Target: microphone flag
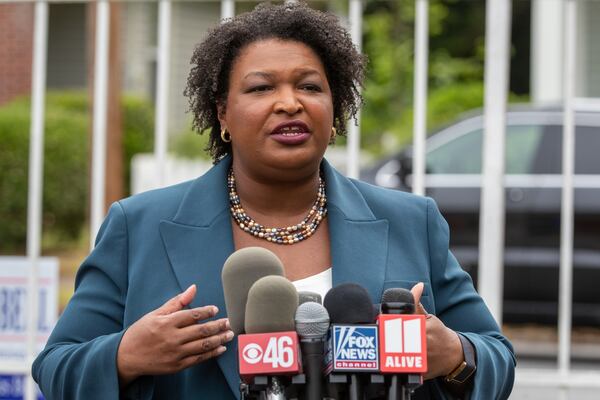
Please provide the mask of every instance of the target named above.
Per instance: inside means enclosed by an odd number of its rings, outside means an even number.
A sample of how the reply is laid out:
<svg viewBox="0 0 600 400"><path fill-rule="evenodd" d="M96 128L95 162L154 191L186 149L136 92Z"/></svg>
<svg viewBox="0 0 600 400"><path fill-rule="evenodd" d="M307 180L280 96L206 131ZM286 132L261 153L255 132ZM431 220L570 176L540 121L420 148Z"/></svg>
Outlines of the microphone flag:
<svg viewBox="0 0 600 400"><path fill-rule="evenodd" d="M379 343L378 330L377 326L372 324L353 325L332 324L330 328L325 359L326 365L326 373L335 372L375 372L379 371Z"/></svg>
<svg viewBox="0 0 600 400"><path fill-rule="evenodd" d="M287 331L285 332L280 332L253 334L243 334L238 336L238 349L239 373L244 381L248 381L253 377L259 375L294 375L302 372L301 361L299 358L299 340L296 331Z"/></svg>
<svg viewBox="0 0 600 400"><path fill-rule="evenodd" d="M427 359L426 338L425 329L426 319L424 315L406 314L380 314L377 319L379 330L380 352L380 371L383 373L425 373L427 370Z"/></svg>

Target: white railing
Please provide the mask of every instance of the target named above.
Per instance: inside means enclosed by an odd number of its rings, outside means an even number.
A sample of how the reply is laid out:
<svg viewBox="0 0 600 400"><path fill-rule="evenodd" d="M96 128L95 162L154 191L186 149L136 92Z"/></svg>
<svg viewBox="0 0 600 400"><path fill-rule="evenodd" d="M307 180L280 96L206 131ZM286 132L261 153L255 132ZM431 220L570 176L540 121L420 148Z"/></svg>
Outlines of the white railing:
<svg viewBox="0 0 600 400"><path fill-rule="evenodd" d="M481 208L480 265L480 290L495 317L501 322L504 221L504 159L505 109L507 100L510 18L511 4L509 0L487 0L486 58L485 67L485 126L483 180ZM567 389L574 387L600 387L600 375L587 371L571 371L570 366L570 343L572 295L573 219L574 110L600 110L600 99L576 98L574 94L576 0L564 0L564 16L565 60L564 73L563 192L562 198L559 335L559 368L555 371L518 370L517 385L557 386L565 397ZM24 362L0 361L0 373L28 373L36 351L35 330L38 311L37 293L41 227L44 126L45 74L48 30L48 3L87 2L71 0L0 0L0 4L11 3L35 3L34 42L33 50L31 128L29 179L27 255L30 263L28 301L28 356ZM91 246L104 215L107 113L109 20L110 2L106 0L96 0L96 32L94 78L93 152L91 211ZM416 0L414 113L414 191L419 194L425 194L425 158L428 44L428 0ZM164 182L163 170L167 151L167 123L169 60L172 0L158 0L158 51L155 135L155 156L158 161L159 181ZM347 155L349 176L358 177L360 139L360 127L350 123ZM349 24L352 37L359 50L361 46L363 0L349 0ZM235 0L221 0L221 18L231 18L235 12ZM35 399L33 380L28 377L26 395L27 400Z"/></svg>

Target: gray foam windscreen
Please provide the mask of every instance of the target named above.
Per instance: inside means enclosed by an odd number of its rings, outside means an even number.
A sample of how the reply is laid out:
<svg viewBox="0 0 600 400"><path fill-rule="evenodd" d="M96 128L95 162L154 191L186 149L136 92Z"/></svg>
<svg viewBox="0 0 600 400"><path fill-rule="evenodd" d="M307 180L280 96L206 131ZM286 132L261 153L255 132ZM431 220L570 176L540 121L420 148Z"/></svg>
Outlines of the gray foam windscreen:
<svg viewBox="0 0 600 400"><path fill-rule="evenodd" d="M295 323L294 319L295 313L298 307L298 294L294 285L286 278L279 276L267 276L256 281L249 290L245 315L245 333L262 333L291 331L295 330Z"/></svg>
<svg viewBox="0 0 600 400"><path fill-rule="evenodd" d="M244 333L245 315L246 305L249 291L252 285L261 278L271 275L284 276L284 269L282 263L276 255L270 251L266 249L258 247L248 247L235 251L225 262L222 271L222 276L223 288L227 313L232 329L235 334L239 334Z"/></svg>

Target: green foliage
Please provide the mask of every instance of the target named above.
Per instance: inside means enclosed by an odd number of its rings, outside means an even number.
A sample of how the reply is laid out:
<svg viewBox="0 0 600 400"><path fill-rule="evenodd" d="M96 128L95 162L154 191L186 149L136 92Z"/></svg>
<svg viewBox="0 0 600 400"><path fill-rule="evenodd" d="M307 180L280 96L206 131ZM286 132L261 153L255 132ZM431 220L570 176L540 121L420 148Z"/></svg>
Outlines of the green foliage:
<svg viewBox="0 0 600 400"><path fill-rule="evenodd" d="M363 95L365 102L361 122L363 147L375 154L397 150L393 148L411 141L413 126L414 27L415 1L376 1L366 3L364 22L364 50L370 60ZM429 132L451 122L464 112L483 106L484 34L484 4L451 0L431 0L429 4L429 53L427 125ZM522 101L526 98L510 95L510 101Z"/></svg>
<svg viewBox="0 0 600 400"><path fill-rule="evenodd" d="M122 136L124 164L124 183L123 193L127 195L130 193L131 169L131 160L134 155L138 153L147 153L153 151L154 139L154 108L151 103L144 99L134 96L124 95L121 101L123 138Z"/></svg>
<svg viewBox="0 0 600 400"><path fill-rule="evenodd" d="M412 117L414 58L414 2L397 2L367 3L364 22L364 50L369 58L369 63L363 96L365 100L361 121L362 131L362 144L368 150L377 154L383 152L382 143L385 137L393 137L395 143L406 143L412 136ZM472 45L472 54L464 55L464 49L438 48L430 45L429 68L428 128L433 128L449 122L462 112L482 105L483 63L480 50L482 39L477 36L468 38ZM435 43L437 38L461 36L460 32L448 32L448 26L454 26L455 18L450 12L450 5L439 0L431 0L429 11L429 31L430 43ZM443 40L442 43L455 43ZM459 52L461 56L452 54Z"/></svg>
<svg viewBox="0 0 600 400"><path fill-rule="evenodd" d="M197 159L199 158L209 160L210 157L206 150L210 133L210 130L206 130L200 135L188 125L187 129L180 133L171 137L169 147L170 151L176 156L189 159Z"/></svg>
<svg viewBox="0 0 600 400"><path fill-rule="evenodd" d="M46 100L44 150L43 203L43 230L44 244L76 241L81 234L87 215L90 150L89 145L90 114L86 92L48 92ZM18 254L24 252L27 228L27 199L30 121L30 102L28 98L22 98L0 107L0 199L0 222L0 254ZM136 152L152 149L152 109L146 102L127 96L123 101L124 155L126 168L128 172L131 156Z"/></svg>

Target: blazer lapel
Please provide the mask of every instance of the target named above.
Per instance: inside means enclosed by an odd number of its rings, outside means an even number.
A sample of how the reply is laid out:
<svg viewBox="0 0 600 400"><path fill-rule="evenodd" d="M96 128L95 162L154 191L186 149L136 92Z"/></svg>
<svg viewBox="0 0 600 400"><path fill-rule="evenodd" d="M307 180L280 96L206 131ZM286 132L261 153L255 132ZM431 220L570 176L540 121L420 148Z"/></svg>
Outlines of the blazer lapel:
<svg viewBox="0 0 600 400"><path fill-rule="evenodd" d="M375 304L380 302L385 277L388 249L388 221L384 219L377 219L366 202L363 196L352 181L338 173L325 160L322 166L325 174L326 184L326 191L328 198L328 212L333 270L333 286L348 282L357 283L366 288Z"/></svg>
<svg viewBox="0 0 600 400"><path fill-rule="evenodd" d="M224 159L206 174L194 182L184 197L177 213L172 221L161 221L159 228L171 266L182 290L195 283L197 287L197 294L190 307L198 307L206 305L216 305L220 310L216 318L224 317L226 312L221 276L221 270L226 259L234 250L226 186L226 176L230 163L230 159ZM237 338L228 345L228 351L216 359L233 393L239 397L239 378L237 374Z"/></svg>

